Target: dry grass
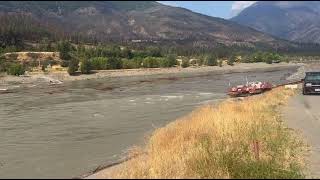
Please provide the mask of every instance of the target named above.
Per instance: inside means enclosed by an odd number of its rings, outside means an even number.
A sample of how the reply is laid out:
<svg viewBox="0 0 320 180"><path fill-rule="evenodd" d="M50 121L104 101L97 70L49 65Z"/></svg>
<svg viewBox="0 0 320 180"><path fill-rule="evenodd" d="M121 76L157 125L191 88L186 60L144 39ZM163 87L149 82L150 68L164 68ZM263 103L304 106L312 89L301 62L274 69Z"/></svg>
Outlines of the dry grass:
<svg viewBox="0 0 320 180"><path fill-rule="evenodd" d="M216 107L210 106L205 106L196 110L189 115L171 123L164 127L157 130L153 133L144 149L136 149L134 156L142 152L147 152L147 155L142 155L126 163L124 167L113 173L113 178L304 178L302 171L303 163L302 153L304 144L291 132L282 123L279 111L279 107L287 102L287 99L295 93L293 90L286 90L283 88L278 88L261 96L250 97L242 101L226 101Z"/></svg>

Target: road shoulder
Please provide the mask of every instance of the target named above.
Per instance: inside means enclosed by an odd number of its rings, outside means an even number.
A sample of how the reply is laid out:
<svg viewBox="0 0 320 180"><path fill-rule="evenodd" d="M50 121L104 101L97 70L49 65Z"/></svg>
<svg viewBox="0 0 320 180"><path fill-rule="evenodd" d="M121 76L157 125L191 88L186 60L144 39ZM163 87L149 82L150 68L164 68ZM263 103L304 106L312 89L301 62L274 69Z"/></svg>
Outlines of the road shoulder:
<svg viewBox="0 0 320 180"><path fill-rule="evenodd" d="M294 97L289 100L288 106L284 107L283 112L284 118L288 127L293 129L300 134L307 144L308 144L309 148L308 147L309 152L306 156L306 174L307 178L320 178L320 118L319 113L320 103L319 105L320 100L320 96L304 96L300 93Z"/></svg>

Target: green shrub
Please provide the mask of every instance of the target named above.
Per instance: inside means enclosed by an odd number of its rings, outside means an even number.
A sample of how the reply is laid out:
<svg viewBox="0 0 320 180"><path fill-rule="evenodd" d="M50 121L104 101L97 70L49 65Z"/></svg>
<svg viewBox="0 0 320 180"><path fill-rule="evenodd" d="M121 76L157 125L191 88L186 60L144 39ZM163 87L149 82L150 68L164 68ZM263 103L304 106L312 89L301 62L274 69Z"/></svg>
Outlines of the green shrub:
<svg viewBox="0 0 320 180"><path fill-rule="evenodd" d="M115 57L111 57L107 59L106 69L121 69L122 65L122 63L121 59Z"/></svg>
<svg viewBox="0 0 320 180"><path fill-rule="evenodd" d="M0 57L0 72L5 72L6 70L6 65L5 58L2 54Z"/></svg>
<svg viewBox="0 0 320 180"><path fill-rule="evenodd" d="M107 69L107 67L108 59L105 57L95 57L91 59L92 69L97 70L103 70Z"/></svg>
<svg viewBox="0 0 320 180"><path fill-rule="evenodd" d="M78 63L79 65L79 60L76 58L72 58L69 62L68 71L69 75L75 75L76 71L77 71L79 67Z"/></svg>
<svg viewBox="0 0 320 180"><path fill-rule="evenodd" d="M145 59L144 57L142 64L143 62L143 67L146 68L158 68L159 66L159 62L157 58L153 57L146 57Z"/></svg>
<svg viewBox="0 0 320 180"><path fill-rule="evenodd" d="M80 69L81 73L86 74L90 74L92 69L92 65L90 61L87 59L83 59L81 62Z"/></svg>
<svg viewBox="0 0 320 180"><path fill-rule="evenodd" d="M181 67L184 68L189 67L190 66L189 61L190 60L182 60Z"/></svg>
<svg viewBox="0 0 320 180"><path fill-rule="evenodd" d="M162 59L158 59L159 65L159 66L163 68L170 67L171 67L170 64L169 60L165 58L160 58Z"/></svg>
<svg viewBox="0 0 320 180"><path fill-rule="evenodd" d="M228 65L233 66L235 61L235 56L232 56L228 59L227 63Z"/></svg>
<svg viewBox="0 0 320 180"><path fill-rule="evenodd" d="M272 64L273 63L271 58L268 58L264 61L268 64Z"/></svg>
<svg viewBox="0 0 320 180"><path fill-rule="evenodd" d="M197 60L197 64L200 66L202 66L203 65L205 61L204 58L200 57L201 58Z"/></svg>
<svg viewBox="0 0 320 180"><path fill-rule="evenodd" d="M211 54L207 56L205 60L205 65L210 66L217 66L218 65L217 58L215 55Z"/></svg>
<svg viewBox="0 0 320 180"><path fill-rule="evenodd" d="M218 62L218 66L221 67L222 67L222 62L224 61L220 60Z"/></svg>
<svg viewBox="0 0 320 180"><path fill-rule="evenodd" d="M133 58L133 54L131 50L127 48L124 48L121 52L121 56L124 58L132 59Z"/></svg>
<svg viewBox="0 0 320 180"><path fill-rule="evenodd" d="M70 53L73 49L73 47L71 43L67 41L63 41L58 43L58 48L57 48L60 54L60 58L63 60L67 61L71 60L72 57Z"/></svg>
<svg viewBox="0 0 320 180"><path fill-rule="evenodd" d="M125 69L129 69L140 68L141 66L142 60L140 58L136 58L134 59L124 59L120 60L122 61L122 68Z"/></svg>
<svg viewBox="0 0 320 180"><path fill-rule="evenodd" d="M136 68L135 65L135 64L134 60L124 59L120 60L122 61L122 69L132 69Z"/></svg>
<svg viewBox="0 0 320 180"><path fill-rule="evenodd" d="M176 56L172 54L171 54L166 57L166 58L168 62L168 67L172 67L176 65L177 65Z"/></svg>
<svg viewBox="0 0 320 180"><path fill-rule="evenodd" d="M20 76L18 75L23 75L25 72L25 67L24 69L23 65L19 64L17 64L13 63L15 64L10 64L7 70L7 74L11 75Z"/></svg>

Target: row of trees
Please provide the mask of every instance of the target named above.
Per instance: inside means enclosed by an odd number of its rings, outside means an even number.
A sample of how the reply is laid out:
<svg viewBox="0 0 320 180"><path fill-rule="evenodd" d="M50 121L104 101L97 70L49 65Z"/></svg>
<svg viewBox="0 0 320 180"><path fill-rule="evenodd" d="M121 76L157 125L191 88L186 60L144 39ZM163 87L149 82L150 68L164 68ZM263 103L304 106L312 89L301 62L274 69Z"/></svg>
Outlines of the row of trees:
<svg viewBox="0 0 320 180"><path fill-rule="evenodd" d="M165 56L162 54L161 50L155 47L151 47L140 50L133 51L127 48L121 48L118 46L99 46L91 48L86 48L82 45L75 47L68 42L59 42L57 47L60 53L60 56L63 60L63 66L69 66L70 74L74 73L78 68L79 61L81 65L80 70L84 73L90 73L91 70L123 69L142 68L172 67L177 65L176 55L172 54ZM259 51L248 55L244 54L232 54L225 58L220 58L225 56L220 56L215 53L209 53L195 57L199 60L195 63L199 65L216 66L222 66L222 61L217 59L228 59L228 65L233 65L237 61L246 63L263 62L271 64L275 61L283 61L284 59L280 54L271 52L263 52ZM186 67L190 65L189 61L183 60L181 66ZM242 57L240 60L237 59L238 55Z"/></svg>
<svg viewBox="0 0 320 180"><path fill-rule="evenodd" d="M168 67L172 67L176 65L177 63L176 58L174 55L170 55L166 57L154 57L138 58L130 59L110 57L111 58L103 57L95 57L90 59L84 58L72 58L69 62L68 69L68 73L71 75L75 74L79 67L82 74L89 74L93 70L100 70L121 69L144 68L149 68ZM79 66L80 63L80 67Z"/></svg>
<svg viewBox="0 0 320 180"><path fill-rule="evenodd" d="M288 60L284 58L284 56L279 55L281 54L270 52L263 52L259 51L248 55L244 55L241 60L241 62L248 63L264 62L268 64L272 64L274 62L286 61Z"/></svg>
<svg viewBox="0 0 320 180"><path fill-rule="evenodd" d="M58 43L57 48L60 53L60 57L63 61L62 66L69 67L68 74L73 74L80 68L81 72L86 74L91 72L91 70L125 69L139 68L143 67L146 68L171 67L177 64L176 60L176 56L172 54L165 56L160 52L158 48L151 47L144 50L133 51L127 48L120 48L120 46L101 46L86 48L82 45L75 47L71 43L66 41L61 41L63 42ZM80 64L80 67L77 65Z"/></svg>

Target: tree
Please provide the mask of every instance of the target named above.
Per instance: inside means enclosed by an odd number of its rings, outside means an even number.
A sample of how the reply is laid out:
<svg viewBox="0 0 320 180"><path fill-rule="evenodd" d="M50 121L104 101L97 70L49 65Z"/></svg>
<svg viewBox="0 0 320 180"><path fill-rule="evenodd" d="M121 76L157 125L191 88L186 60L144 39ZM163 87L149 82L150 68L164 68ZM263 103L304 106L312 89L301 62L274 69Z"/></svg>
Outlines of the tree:
<svg viewBox="0 0 320 180"><path fill-rule="evenodd" d="M71 59L71 55L70 52L71 52L73 48L70 42L66 41L62 41L58 43L58 48L57 48L60 54L60 58L65 61L69 61Z"/></svg>
<svg viewBox="0 0 320 180"><path fill-rule="evenodd" d="M81 73L86 74L90 74L92 69L92 65L90 61L87 59L83 59L81 62L80 69Z"/></svg>

